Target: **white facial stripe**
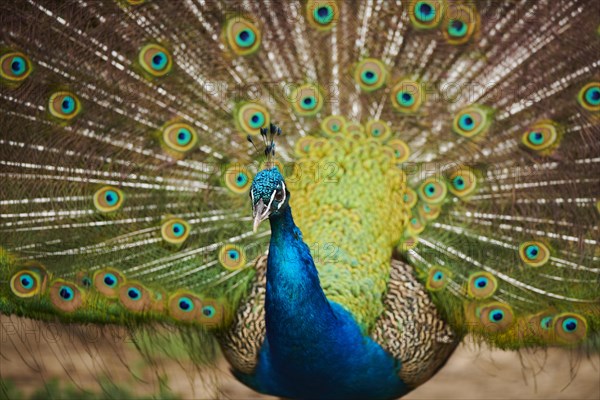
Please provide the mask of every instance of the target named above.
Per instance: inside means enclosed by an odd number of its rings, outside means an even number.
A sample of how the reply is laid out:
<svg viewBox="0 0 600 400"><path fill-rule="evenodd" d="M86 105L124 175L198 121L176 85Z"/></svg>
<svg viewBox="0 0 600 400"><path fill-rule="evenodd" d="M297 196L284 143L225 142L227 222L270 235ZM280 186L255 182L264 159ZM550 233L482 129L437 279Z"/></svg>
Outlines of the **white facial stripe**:
<svg viewBox="0 0 600 400"><path fill-rule="evenodd" d="M264 213L263 213L262 217L266 217L267 216L273 201L276 193L276 189L272 194L269 202L266 208Z"/></svg>
<svg viewBox="0 0 600 400"><path fill-rule="evenodd" d="M283 194L284 195L283 199L279 204L277 209L279 210L284 203L286 199L286 187L284 182L282 182L282 186Z"/></svg>

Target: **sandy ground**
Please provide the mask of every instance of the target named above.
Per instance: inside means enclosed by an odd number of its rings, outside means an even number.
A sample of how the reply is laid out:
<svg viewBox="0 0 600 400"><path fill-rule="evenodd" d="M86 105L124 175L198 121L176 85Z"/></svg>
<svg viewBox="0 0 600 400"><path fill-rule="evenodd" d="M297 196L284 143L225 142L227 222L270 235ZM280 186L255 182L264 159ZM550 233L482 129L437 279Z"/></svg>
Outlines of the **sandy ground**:
<svg viewBox="0 0 600 400"><path fill-rule="evenodd" d="M60 325L40 325L32 321L13 317L0 316L0 379L12 383L23 395L28 396L36 390L44 387L44 383L53 378L72 386L96 392L100 391L99 381L110 380L137 395L152 396L157 392L156 371L164 373L168 378L169 389L180 398L189 399L229 398L234 399L275 399L257 394L239 383L230 376L226 362L220 363L217 373L208 373L194 368L190 363L161 359L155 368L149 368L127 340L110 341L95 334L88 335L88 340L82 340ZM432 379L405 397L411 399L600 399L600 355L581 356L568 351L556 349L526 354L521 357L517 353L500 351L465 343L461 345L441 371Z"/></svg>

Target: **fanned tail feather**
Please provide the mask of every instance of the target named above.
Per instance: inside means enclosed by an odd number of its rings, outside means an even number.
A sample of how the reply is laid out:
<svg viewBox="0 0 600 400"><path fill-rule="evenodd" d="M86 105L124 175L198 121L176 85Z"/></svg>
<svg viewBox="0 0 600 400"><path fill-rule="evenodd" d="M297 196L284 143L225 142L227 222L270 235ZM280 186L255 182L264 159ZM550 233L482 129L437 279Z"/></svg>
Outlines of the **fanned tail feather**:
<svg viewBox="0 0 600 400"><path fill-rule="evenodd" d="M163 329L175 327L178 340L200 366L215 361L216 336L222 340L247 300L259 296L255 260L265 252L268 230L252 233L247 194L255 172L274 165L297 184L297 199L316 208L296 210L300 227L316 243L326 243L328 234L345 232L334 224L319 231L316 221L334 220L321 193L336 193L339 213L357 209L348 200L359 191L324 190L354 168L344 157L360 152L364 176L354 182L367 194L370 184L394 201L370 214L395 225L372 233L378 240L370 244L368 255L376 253L379 269L356 268L357 260L341 259L351 273L317 264L330 292L364 293L347 302L366 331L376 329L390 284L386 262L390 255L411 264L437 309L458 336L468 333L506 349L556 345L598 351L600 324L600 227L600 62L599 5L586 0L534 1L326 2L161 2L157 1L63 2L29 0L1 4L0 149L0 312L69 323L117 324L152 338L135 342L149 364L155 363L151 343ZM266 163L257 149L262 128L276 122L284 133L276 141L276 158ZM337 160L332 171L318 162ZM364 221L349 211L344 220Z"/></svg>

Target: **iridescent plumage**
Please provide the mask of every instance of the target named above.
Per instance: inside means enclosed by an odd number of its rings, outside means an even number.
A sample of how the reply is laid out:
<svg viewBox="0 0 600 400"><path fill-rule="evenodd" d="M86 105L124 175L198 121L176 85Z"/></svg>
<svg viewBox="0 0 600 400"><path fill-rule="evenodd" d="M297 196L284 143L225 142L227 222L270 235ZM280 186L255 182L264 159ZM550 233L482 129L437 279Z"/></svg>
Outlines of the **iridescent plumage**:
<svg viewBox="0 0 600 400"><path fill-rule="evenodd" d="M599 215L600 93L597 71L600 20L594 1L462 1L352 2L311 0L303 3L117 1L113 2L20 1L0 5L1 218L0 229L0 311L50 321L123 325L146 332L155 348L136 343L148 361L162 348L159 325L173 326L180 336L179 344L197 364L214 363L217 342L239 378L257 390L288 397L330 396L390 398L404 394L433 376L466 333L503 349L556 346L598 352Z"/></svg>

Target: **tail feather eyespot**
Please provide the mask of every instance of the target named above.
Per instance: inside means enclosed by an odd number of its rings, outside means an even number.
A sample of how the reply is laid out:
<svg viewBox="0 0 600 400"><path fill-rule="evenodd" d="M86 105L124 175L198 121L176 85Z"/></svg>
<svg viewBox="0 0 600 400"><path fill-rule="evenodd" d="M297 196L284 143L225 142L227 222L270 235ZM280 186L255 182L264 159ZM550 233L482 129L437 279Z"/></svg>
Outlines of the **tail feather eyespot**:
<svg viewBox="0 0 600 400"><path fill-rule="evenodd" d="M403 141L399 139L392 139L385 145L391 147L394 157L393 161L396 163L402 163L408 160L410 156L410 149L408 145Z"/></svg>
<svg viewBox="0 0 600 400"><path fill-rule="evenodd" d="M10 282L11 291L17 296L23 298L28 298L40 294L42 291L42 277L35 271L28 269L23 269L12 276Z"/></svg>
<svg viewBox="0 0 600 400"><path fill-rule="evenodd" d="M146 287L138 282L128 281L119 287L119 300L122 305L129 310L135 312L141 312L150 311L153 306L153 301L151 293Z"/></svg>
<svg viewBox="0 0 600 400"><path fill-rule="evenodd" d="M418 29L432 29L438 27L443 18L443 16L447 6L445 1L439 0L431 0L421 1L413 0L409 3L408 10L408 15L413 26Z"/></svg>
<svg viewBox="0 0 600 400"><path fill-rule="evenodd" d="M270 115L266 107L260 103L256 102L242 104L242 105L237 108L236 114L236 123L241 131L242 131L246 134L255 136L260 134L260 129L264 127L268 127L270 123Z"/></svg>
<svg viewBox="0 0 600 400"><path fill-rule="evenodd" d="M290 100L291 100L293 110L298 116L307 117L315 116L322 108L324 104L324 98L320 88L316 85L309 84L305 84L299 86L292 91Z"/></svg>
<svg viewBox="0 0 600 400"><path fill-rule="evenodd" d="M89 289L92 285L92 279L90 275L85 271L78 271L75 276L76 277L75 282L75 284L82 288L87 289Z"/></svg>
<svg viewBox="0 0 600 400"><path fill-rule="evenodd" d="M236 194L242 194L247 193L251 186L253 177L252 173L245 167L240 164L231 164L224 172L222 178L225 187L226 187L232 192Z"/></svg>
<svg viewBox="0 0 600 400"><path fill-rule="evenodd" d="M515 316L513 310L508 304L497 302L491 302L483 304L473 303L468 303L465 311L467 318L478 324L474 326L474 327L484 331L486 333L495 333L504 332L512 326L515 320Z"/></svg>
<svg viewBox="0 0 600 400"><path fill-rule="evenodd" d="M443 25L443 34L449 44L455 45L459 45L467 43L479 29L480 19L479 14L474 6L470 6L459 4L448 8Z"/></svg>
<svg viewBox="0 0 600 400"><path fill-rule="evenodd" d="M567 344L577 344L584 340L587 336L588 325L586 319L581 315L573 313L563 313L554 317L554 322L553 324L555 336L559 342Z"/></svg>
<svg viewBox="0 0 600 400"><path fill-rule="evenodd" d="M433 291L440 291L446 287L450 279L450 271L442 267L438 266L432 266L429 271L426 283L426 289Z"/></svg>
<svg viewBox="0 0 600 400"><path fill-rule="evenodd" d="M84 295L82 290L75 284L62 279L57 279L50 284L49 295L52 304L60 311L68 313L74 312L83 306L84 299Z"/></svg>
<svg viewBox="0 0 600 400"><path fill-rule="evenodd" d="M245 18L235 17L228 20L225 25L225 36L227 44L234 53L240 56L246 56L255 53L260 48L261 42L261 32L255 23Z"/></svg>
<svg viewBox="0 0 600 400"><path fill-rule="evenodd" d="M424 202L429 204L438 205L442 203L445 200L447 192L447 188L444 182L440 181L435 178L427 178L419 187L418 194L420 199Z"/></svg>
<svg viewBox="0 0 600 400"><path fill-rule="evenodd" d="M554 310L547 310L528 316L524 319L525 323L524 328L519 332L524 341L530 338L538 340L542 343L549 343L554 341L554 336L553 330L554 326L555 312Z"/></svg>
<svg viewBox="0 0 600 400"><path fill-rule="evenodd" d="M189 124L185 123L175 122L166 125L162 130L162 141L168 150L184 153L191 152L198 143L198 135L196 129Z"/></svg>
<svg viewBox="0 0 600 400"><path fill-rule="evenodd" d="M537 122L527 129L522 135L521 142L524 147L539 154L546 155L551 154L558 146L563 135L563 130L561 126L550 120L542 120Z"/></svg>
<svg viewBox="0 0 600 400"><path fill-rule="evenodd" d="M311 136L305 136L300 138L295 142L294 149L297 156L301 158L307 156L309 153L312 147L312 145L315 140L315 138Z"/></svg>
<svg viewBox="0 0 600 400"><path fill-rule="evenodd" d="M207 327L214 327L220 325L224 319L225 315L225 309L224 305L220 302L216 300L207 298L202 298L202 306L199 313L198 321L203 325Z"/></svg>
<svg viewBox="0 0 600 400"><path fill-rule="evenodd" d="M385 66L381 61L373 58L366 58L358 63L354 71L354 77L355 81L364 92L372 92L383 87L386 83L389 75Z"/></svg>
<svg viewBox="0 0 600 400"><path fill-rule="evenodd" d="M405 114L412 114L419 110L424 101L424 92L421 83L411 80L404 79L394 85L390 92L390 97L392 105L396 111Z"/></svg>
<svg viewBox="0 0 600 400"><path fill-rule="evenodd" d="M123 204L124 198L123 192L121 190L111 186L105 186L96 191L93 197L93 202L95 207L99 212L104 213L108 213L116 211L120 209Z"/></svg>
<svg viewBox="0 0 600 400"><path fill-rule="evenodd" d="M331 137L342 132L345 128L346 124L346 121L344 117L336 115L332 115L325 118L321 123L321 129L323 133L327 136Z"/></svg>
<svg viewBox="0 0 600 400"><path fill-rule="evenodd" d="M424 221L428 222L437 219L441 212L441 207L435 205L431 205L426 203L419 203L417 210L419 215Z"/></svg>
<svg viewBox="0 0 600 400"><path fill-rule="evenodd" d="M166 75L171 71L173 64L173 60L169 51L165 48L157 44L147 44L139 51L138 61L143 71L151 77L162 77Z"/></svg>
<svg viewBox="0 0 600 400"><path fill-rule="evenodd" d="M592 112L596 112L600 111L600 82L590 82L582 87L578 95L578 101L581 106L585 109Z"/></svg>
<svg viewBox="0 0 600 400"><path fill-rule="evenodd" d="M339 18L339 8L337 2L333 0L309 0L306 5L306 17L309 24L318 30L323 31L331 30L336 24Z"/></svg>
<svg viewBox="0 0 600 400"><path fill-rule="evenodd" d="M178 218L168 218L161 226L161 236L165 242L176 245L180 245L184 243L187 239L190 233L190 227L189 223L182 219Z"/></svg>
<svg viewBox="0 0 600 400"><path fill-rule="evenodd" d="M543 243L539 241L528 241L520 244L519 249L519 256L522 262L526 265L532 267L541 267L549 261L550 257L550 251L548 247Z"/></svg>
<svg viewBox="0 0 600 400"><path fill-rule="evenodd" d="M472 105L460 111L455 117L452 124L452 128L454 132L464 137L471 139L483 136L488 130L492 123L492 112L484 107L479 105Z"/></svg>
<svg viewBox="0 0 600 400"><path fill-rule="evenodd" d="M412 208L417 204L418 198L417 194L413 189L409 188L407 188L404 194L403 199L403 200L405 204L408 208Z"/></svg>
<svg viewBox="0 0 600 400"><path fill-rule="evenodd" d="M365 127L368 135L380 141L385 141L390 138L391 134L391 130L390 126L386 122L378 120L371 120L367 122L366 127Z"/></svg>
<svg viewBox="0 0 600 400"><path fill-rule="evenodd" d="M95 272L92 280L94 288L103 295L108 298L115 299L119 297L119 289L126 281L125 276L121 272L114 268L109 267Z"/></svg>
<svg viewBox="0 0 600 400"><path fill-rule="evenodd" d="M10 52L0 56L0 77L6 81L12 83L19 83L25 80L32 72L32 65L30 59L25 54L18 52Z"/></svg>
<svg viewBox="0 0 600 400"><path fill-rule="evenodd" d="M408 223L407 230L410 235L418 235L418 234L422 233L425 228L425 224L422 220L420 216L416 213L413 212L411 216L409 218Z"/></svg>
<svg viewBox="0 0 600 400"><path fill-rule="evenodd" d="M200 311L202 307L202 303L199 297L192 293L188 292L179 291L170 296L168 303L168 308L170 316L175 319L180 321L191 322L195 321L198 319Z"/></svg>
<svg viewBox="0 0 600 400"><path fill-rule="evenodd" d="M244 267L246 264L246 257L244 252L242 248L238 246L232 244L228 244L220 248L218 258L220 263L225 269L230 270L237 270Z"/></svg>
<svg viewBox="0 0 600 400"><path fill-rule="evenodd" d="M469 168L461 168L456 170L455 170L448 175L448 188L452 194L463 199L473 193L477 187L477 179L474 172Z"/></svg>
<svg viewBox="0 0 600 400"><path fill-rule="evenodd" d="M470 297L477 299L485 299L491 297L496 291L498 287L498 283L496 279L493 275L489 273L484 271L472 273L469 277L467 285L467 292Z"/></svg>
<svg viewBox="0 0 600 400"><path fill-rule="evenodd" d="M73 92L67 91L59 91L52 94L51 95L48 102L48 110L52 116L60 120L69 121L78 115L81 111L81 104L77 96Z"/></svg>

